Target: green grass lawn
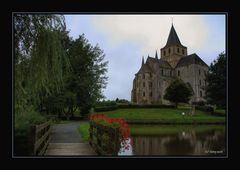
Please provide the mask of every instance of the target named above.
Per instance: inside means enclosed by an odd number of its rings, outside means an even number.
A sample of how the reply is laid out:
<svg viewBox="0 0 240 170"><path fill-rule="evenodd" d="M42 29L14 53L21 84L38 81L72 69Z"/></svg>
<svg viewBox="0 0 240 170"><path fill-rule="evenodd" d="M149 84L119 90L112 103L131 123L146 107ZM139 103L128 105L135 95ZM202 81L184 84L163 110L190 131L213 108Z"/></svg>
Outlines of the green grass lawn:
<svg viewBox="0 0 240 170"><path fill-rule="evenodd" d="M188 132L193 131L197 133L203 133L210 130L210 129L217 130L224 130L225 126L221 125L196 125L198 126L190 125L175 125L177 126L169 125L130 125L131 133L131 135L167 135L176 134L184 132Z"/></svg>
<svg viewBox="0 0 240 170"><path fill-rule="evenodd" d="M133 108L135 109L119 109L111 111L106 112L102 112L102 113L107 115L112 118L126 118L128 123L154 123L179 124L177 123L182 124L188 123L186 124L197 123L225 123L225 117L220 117L211 115L198 110L197 109L195 115L191 116L192 115L186 115L190 110L186 108L179 108L177 109L167 108L137 109ZM186 113L183 117L182 112Z"/></svg>
<svg viewBox="0 0 240 170"><path fill-rule="evenodd" d="M83 140L83 142L87 142L89 139L89 128L90 126L88 122L84 122L86 123L81 123L79 127L79 129L78 129L82 136Z"/></svg>
<svg viewBox="0 0 240 170"><path fill-rule="evenodd" d="M192 129L199 133L205 131L210 129L208 128L220 129L224 129L224 126L214 125L200 125L194 126L192 124L196 124L200 123L205 124L211 123L209 124L225 123L225 117L214 116L197 110L196 111L195 115L191 116L192 115L182 115L182 112L189 113L189 107L181 107L177 109L160 108L154 109L156 108L150 109L151 108L143 109L136 109L138 108L130 109L118 109L113 111L103 112L102 113L107 115L112 118L126 118L131 130L131 135L151 135L170 134L174 134L179 133L183 131L187 131ZM83 140L87 143L89 136L89 123L82 123L79 128L79 132L83 135ZM172 125L157 125L155 124L163 124L167 123L168 124L174 124ZM151 125L141 125L145 123L148 124L153 124ZM191 124L191 125L181 125L183 124ZM139 123L140 125L136 125Z"/></svg>
<svg viewBox="0 0 240 170"><path fill-rule="evenodd" d="M196 125L198 126L190 125L129 125L131 133L131 136L135 136L142 135L146 136L167 135L173 135L184 132L194 131L199 134L199 133L203 133L210 130L210 129L215 130L225 130L225 126L221 125ZM85 142L88 142L89 138L89 127L90 127L88 122L84 123L82 123L79 128L79 132L82 134L84 143Z"/></svg>
<svg viewBox="0 0 240 170"><path fill-rule="evenodd" d="M226 110L222 109L217 109L214 111L214 115L219 116L226 116Z"/></svg>

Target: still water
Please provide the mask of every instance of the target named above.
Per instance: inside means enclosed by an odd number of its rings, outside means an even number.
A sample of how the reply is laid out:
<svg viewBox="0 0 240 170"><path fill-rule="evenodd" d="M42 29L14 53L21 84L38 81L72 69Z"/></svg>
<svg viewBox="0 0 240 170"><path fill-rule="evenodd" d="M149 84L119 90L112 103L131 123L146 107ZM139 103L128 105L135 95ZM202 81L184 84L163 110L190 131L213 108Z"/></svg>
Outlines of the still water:
<svg viewBox="0 0 240 170"><path fill-rule="evenodd" d="M141 155L145 156L149 155L172 156L185 156L198 155L202 156L206 155L217 156L226 155L226 150L225 141L226 143L225 127L223 126L220 127L214 126L213 127L209 126L203 130L198 130L199 128L189 126L184 128L181 127L179 131L175 133L164 134L154 135L133 135L128 139L129 149L120 148L119 155ZM154 128L162 128L160 126ZM203 126L205 125L200 125Z"/></svg>

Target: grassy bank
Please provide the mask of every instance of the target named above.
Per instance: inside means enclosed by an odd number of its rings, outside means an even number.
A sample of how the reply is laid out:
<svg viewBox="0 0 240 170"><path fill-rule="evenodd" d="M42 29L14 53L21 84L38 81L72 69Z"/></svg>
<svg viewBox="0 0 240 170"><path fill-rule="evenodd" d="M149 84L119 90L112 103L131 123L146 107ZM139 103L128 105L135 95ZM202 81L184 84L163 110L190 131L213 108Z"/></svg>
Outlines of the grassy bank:
<svg viewBox="0 0 240 170"><path fill-rule="evenodd" d="M188 114L190 110L186 108L173 109L163 108L156 108L158 109L152 108L154 109L120 109L112 111L104 112L102 112L112 118L126 118L128 123L131 124L145 123L146 124L150 123L153 124L153 123L160 124L224 124L225 122L225 117L221 117L215 116L205 113L202 111L196 110L196 111L195 115L186 115ZM184 111L185 115L181 115Z"/></svg>
<svg viewBox="0 0 240 170"><path fill-rule="evenodd" d="M179 125L175 126L167 125L163 126L155 125L157 126L141 125L133 125L131 126L130 127L132 136L145 135L147 136L152 135L172 135L180 133L193 131L196 133L203 133L210 130L224 130L225 126L219 125L200 125L196 126L190 125Z"/></svg>
<svg viewBox="0 0 240 170"><path fill-rule="evenodd" d="M130 125L131 135L131 136L135 136L142 135L146 136L169 135L174 135L176 134L185 132L186 133L192 131L199 134L199 133L203 133L210 130L225 130L225 126L219 125L196 125L198 126L190 125L174 125L176 126L168 125ZM84 143L85 142L88 142L89 136L89 123L85 122L87 123L82 123L79 128L79 132L82 134Z"/></svg>
<svg viewBox="0 0 240 170"><path fill-rule="evenodd" d="M81 123L79 127L79 129L78 129L82 136L84 142L88 142L89 138L89 128L90 126L88 122L84 122L86 123Z"/></svg>

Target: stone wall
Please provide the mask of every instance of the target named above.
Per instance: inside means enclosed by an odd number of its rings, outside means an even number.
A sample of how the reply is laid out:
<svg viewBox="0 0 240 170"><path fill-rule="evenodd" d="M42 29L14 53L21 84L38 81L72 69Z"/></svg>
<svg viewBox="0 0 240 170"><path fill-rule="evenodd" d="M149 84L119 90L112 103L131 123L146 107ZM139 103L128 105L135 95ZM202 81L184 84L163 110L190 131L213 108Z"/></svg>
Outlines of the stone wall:
<svg viewBox="0 0 240 170"><path fill-rule="evenodd" d="M178 67L176 70L177 77L178 77L184 81L186 83L190 83L191 86L194 92L194 94L190 101L194 101L193 100L197 101L204 100L206 83L205 78L206 78L205 74L207 73L208 69L208 67L195 64L193 64L186 66L182 67ZM200 71L200 75L199 73Z"/></svg>

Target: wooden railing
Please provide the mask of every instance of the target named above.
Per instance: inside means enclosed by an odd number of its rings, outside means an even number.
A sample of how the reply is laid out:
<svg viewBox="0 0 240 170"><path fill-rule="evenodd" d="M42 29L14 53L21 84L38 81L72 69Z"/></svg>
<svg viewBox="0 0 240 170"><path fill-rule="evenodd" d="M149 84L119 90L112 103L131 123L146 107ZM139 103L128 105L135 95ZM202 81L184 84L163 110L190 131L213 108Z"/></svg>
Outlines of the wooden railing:
<svg viewBox="0 0 240 170"><path fill-rule="evenodd" d="M31 127L30 136L30 142L32 153L32 155L42 155L44 154L49 143L50 139L51 125L49 120L48 122L38 125L33 126Z"/></svg>
<svg viewBox="0 0 240 170"><path fill-rule="evenodd" d="M117 155L119 151L120 147L119 132L119 128L117 128L101 125L103 124L99 124L93 121L90 121L90 126L89 130L90 136L89 143L93 148L95 151L97 153L101 155Z"/></svg>

